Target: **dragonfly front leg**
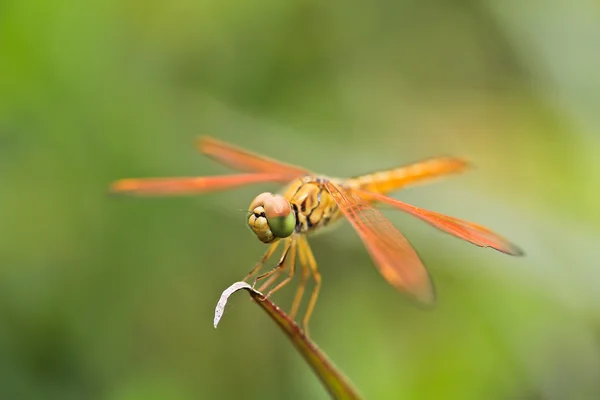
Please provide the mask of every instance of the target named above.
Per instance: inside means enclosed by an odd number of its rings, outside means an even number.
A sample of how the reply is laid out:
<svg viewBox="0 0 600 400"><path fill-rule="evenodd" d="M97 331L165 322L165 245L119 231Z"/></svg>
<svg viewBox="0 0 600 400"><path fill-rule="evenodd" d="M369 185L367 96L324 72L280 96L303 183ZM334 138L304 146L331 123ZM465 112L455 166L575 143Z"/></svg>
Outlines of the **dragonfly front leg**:
<svg viewBox="0 0 600 400"><path fill-rule="evenodd" d="M272 244L271 244L267 250L263 255L259 261L253 268L246 276L243 280L244 281L248 280L249 278L257 272L272 255L277 248L280 242L281 241L277 241Z"/></svg>
<svg viewBox="0 0 600 400"><path fill-rule="evenodd" d="M277 269L277 271L269 277L269 279L258 288L258 292L264 293L264 290L270 286L274 281L278 279L281 274L282 274L285 267L284 267ZM255 283L256 285L256 281L255 279ZM268 294L267 297L269 296Z"/></svg>
<svg viewBox="0 0 600 400"><path fill-rule="evenodd" d="M257 281L264 279L276 273L276 275L269 279L266 283L262 285L259 291L263 291L269 285L282 273L285 266L285 262L288 255L292 247L293 239L286 239L286 241L283 253L277 265L271 270L256 277L254 281L253 287L256 285Z"/></svg>
<svg viewBox="0 0 600 400"><path fill-rule="evenodd" d="M288 277L281 281L277 286L272 289L267 293L266 297L270 296L290 282L293 278L295 273L296 259L296 254L297 244L295 240L291 238L290 257L289 261L290 263L290 271ZM283 265L276 274L266 283L261 287L260 291L267 287L272 283L271 279L275 280L283 271L285 267ZM284 263L288 260L286 259Z"/></svg>

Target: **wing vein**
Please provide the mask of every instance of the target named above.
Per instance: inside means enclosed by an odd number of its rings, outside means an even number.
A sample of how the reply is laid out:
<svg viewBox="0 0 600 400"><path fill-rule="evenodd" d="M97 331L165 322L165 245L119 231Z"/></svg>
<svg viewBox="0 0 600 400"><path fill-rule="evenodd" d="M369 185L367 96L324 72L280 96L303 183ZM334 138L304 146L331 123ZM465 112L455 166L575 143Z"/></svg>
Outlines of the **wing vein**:
<svg viewBox="0 0 600 400"><path fill-rule="evenodd" d="M385 279L398 289L423 304L431 304L435 302L435 292L429 275L418 255L409 242L402 234L382 213L360 197L327 180L325 187L332 196L340 210L353 226L370 254L375 264Z"/></svg>

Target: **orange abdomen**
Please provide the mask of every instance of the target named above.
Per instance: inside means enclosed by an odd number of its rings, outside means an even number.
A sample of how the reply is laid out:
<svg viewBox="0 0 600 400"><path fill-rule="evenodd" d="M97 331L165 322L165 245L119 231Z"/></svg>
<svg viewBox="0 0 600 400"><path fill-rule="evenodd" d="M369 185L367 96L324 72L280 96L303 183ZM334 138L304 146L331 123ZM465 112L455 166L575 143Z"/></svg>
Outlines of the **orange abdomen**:
<svg viewBox="0 0 600 400"><path fill-rule="evenodd" d="M444 176L449 174L461 172L468 168L468 164L462 159L446 157L440 157L392 169L364 175L348 179L346 183L349 187L353 187L368 191L384 194L392 192L407 186L420 183Z"/></svg>

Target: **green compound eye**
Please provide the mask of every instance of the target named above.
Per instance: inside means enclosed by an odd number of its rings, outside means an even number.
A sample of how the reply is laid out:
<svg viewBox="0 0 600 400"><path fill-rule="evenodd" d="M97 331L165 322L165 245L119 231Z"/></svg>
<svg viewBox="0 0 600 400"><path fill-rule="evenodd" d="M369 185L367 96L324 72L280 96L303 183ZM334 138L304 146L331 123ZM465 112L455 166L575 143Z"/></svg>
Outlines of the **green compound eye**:
<svg viewBox="0 0 600 400"><path fill-rule="evenodd" d="M290 236L294 232L296 220L294 215L291 211L287 216L273 217L267 219L269 226L273 235L280 238L284 238Z"/></svg>
<svg viewBox="0 0 600 400"><path fill-rule="evenodd" d="M289 203L282 195L273 195L264 199L264 206L265 216L268 222L270 229L274 236L281 238L289 237L294 231L296 223L296 219Z"/></svg>

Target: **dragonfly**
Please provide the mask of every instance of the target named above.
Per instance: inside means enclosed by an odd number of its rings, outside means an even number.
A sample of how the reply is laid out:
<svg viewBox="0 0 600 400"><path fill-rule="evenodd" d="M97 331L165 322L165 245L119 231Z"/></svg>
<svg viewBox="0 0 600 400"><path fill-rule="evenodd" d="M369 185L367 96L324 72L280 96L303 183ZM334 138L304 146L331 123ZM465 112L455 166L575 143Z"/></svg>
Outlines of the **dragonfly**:
<svg viewBox="0 0 600 400"><path fill-rule="evenodd" d="M338 178L317 174L307 169L270 158L205 135L197 140L198 151L215 160L240 172L235 174L195 177L140 178L123 179L113 182L110 189L114 193L150 196L190 195L238 188L246 185L273 182L285 185L279 193L262 192L251 201L246 218L246 223L260 241L269 245L264 254L242 280L247 281L254 277L254 286L260 281L259 291L269 297L289 283L294 277L298 263L301 274L289 315L292 319L296 317L310 277L315 282L302 321L304 331L308 336L308 325L316 303L321 286L321 276L307 237L344 219L350 222L360 238L382 276L394 287L418 304L432 306L437 301L432 279L416 251L402 233L383 215L378 206L386 205L414 216L440 230L480 247L488 247L509 255L521 256L525 253L517 246L484 226L414 206L388 196L393 192L411 185L420 184L467 170L470 165L464 159L446 156L433 158L381 171L348 178ZM259 274L281 245L281 255L273 267Z"/></svg>

